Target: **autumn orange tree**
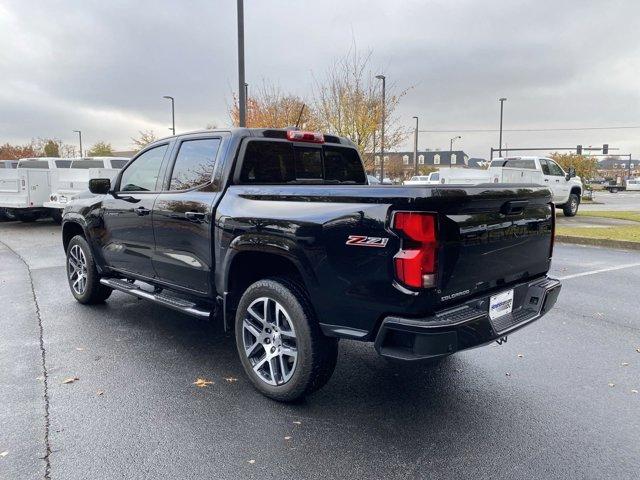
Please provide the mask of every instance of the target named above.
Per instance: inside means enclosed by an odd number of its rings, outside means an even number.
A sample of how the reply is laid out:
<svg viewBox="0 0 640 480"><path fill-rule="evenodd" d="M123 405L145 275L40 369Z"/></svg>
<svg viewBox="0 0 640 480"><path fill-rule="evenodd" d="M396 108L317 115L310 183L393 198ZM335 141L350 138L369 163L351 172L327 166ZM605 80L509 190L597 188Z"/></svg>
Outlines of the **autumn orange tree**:
<svg viewBox="0 0 640 480"><path fill-rule="evenodd" d="M301 98L295 95L284 93L280 87L264 81L261 85L254 89L247 100L246 126L253 128L281 128L298 125L302 128L313 129L317 127L314 121L313 114L308 104ZM234 93L233 104L229 113L234 126L239 126L239 102L237 97Z"/></svg>
<svg viewBox="0 0 640 480"><path fill-rule="evenodd" d="M551 154L551 158L556 161L567 173L570 167L575 168L576 174L578 176L584 181L591 178L595 177L597 173L597 160L591 157L583 155L579 155L571 153L560 153L556 152Z"/></svg>
<svg viewBox="0 0 640 480"><path fill-rule="evenodd" d="M7 143L0 145L0 160L17 160L23 158L42 156L41 155L33 141L32 143L24 145L14 145Z"/></svg>

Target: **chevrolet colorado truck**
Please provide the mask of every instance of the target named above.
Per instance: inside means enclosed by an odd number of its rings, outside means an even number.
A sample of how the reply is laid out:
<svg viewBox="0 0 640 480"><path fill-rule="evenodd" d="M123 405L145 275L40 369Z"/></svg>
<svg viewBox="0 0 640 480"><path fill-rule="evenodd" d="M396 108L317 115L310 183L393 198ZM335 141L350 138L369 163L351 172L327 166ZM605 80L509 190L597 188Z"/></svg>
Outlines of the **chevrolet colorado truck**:
<svg viewBox="0 0 640 480"><path fill-rule="evenodd" d="M550 191L542 186L518 184L403 186L370 186L357 150L349 139L298 130L241 128L190 133L155 141L140 152L112 179L90 179L91 197L72 200L63 211L62 235L70 293L82 304L104 302L114 289L188 314L217 321L234 333L240 360L252 384L265 395L280 401L293 401L322 387L329 379L336 365L338 338L372 342L379 355L398 361L436 360L462 350L505 339L508 334L542 317L555 303L562 285L546 275L551 263L555 217Z"/></svg>

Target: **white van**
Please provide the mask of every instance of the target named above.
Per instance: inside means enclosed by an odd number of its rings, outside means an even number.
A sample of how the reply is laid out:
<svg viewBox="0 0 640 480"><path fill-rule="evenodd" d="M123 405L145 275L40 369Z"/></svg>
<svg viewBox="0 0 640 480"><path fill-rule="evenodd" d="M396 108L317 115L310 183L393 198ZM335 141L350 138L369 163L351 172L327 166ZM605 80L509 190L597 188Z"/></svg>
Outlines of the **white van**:
<svg viewBox="0 0 640 480"><path fill-rule="evenodd" d="M62 212L68 202L81 192L88 190L88 184L90 179L95 178L108 178L113 179L130 159L125 157L86 157L73 159L69 169L51 171L51 192L48 199L43 203L44 207L49 208L51 216L56 222L60 223L62 218Z"/></svg>
<svg viewBox="0 0 640 480"><path fill-rule="evenodd" d="M20 159L15 169L0 169L0 208L4 209L21 221L30 222L34 221L44 214L48 212L43 204L47 201L51 193L51 184L50 173L59 169L68 169L72 163L70 159L46 157L40 158L30 158Z"/></svg>

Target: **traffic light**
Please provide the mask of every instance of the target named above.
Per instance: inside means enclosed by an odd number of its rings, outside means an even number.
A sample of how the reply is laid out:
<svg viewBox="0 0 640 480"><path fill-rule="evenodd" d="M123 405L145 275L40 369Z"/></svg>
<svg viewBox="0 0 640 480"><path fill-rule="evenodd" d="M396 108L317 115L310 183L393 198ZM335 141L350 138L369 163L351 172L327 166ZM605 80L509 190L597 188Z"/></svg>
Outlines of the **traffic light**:
<svg viewBox="0 0 640 480"><path fill-rule="evenodd" d="M603 144L602 153L603 154L608 154L609 145L607 144Z"/></svg>
<svg viewBox="0 0 640 480"><path fill-rule="evenodd" d="M577 145L576 150L577 155L582 155L582 145Z"/></svg>

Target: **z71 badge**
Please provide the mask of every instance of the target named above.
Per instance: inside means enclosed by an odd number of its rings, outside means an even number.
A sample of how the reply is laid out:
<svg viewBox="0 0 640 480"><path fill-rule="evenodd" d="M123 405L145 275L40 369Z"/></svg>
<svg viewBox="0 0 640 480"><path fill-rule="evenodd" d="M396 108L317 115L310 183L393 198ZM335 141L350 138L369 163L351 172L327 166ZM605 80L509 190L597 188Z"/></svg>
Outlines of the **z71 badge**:
<svg viewBox="0 0 640 480"><path fill-rule="evenodd" d="M377 237L372 237L357 235L349 235L346 244L349 245L367 247L373 247L382 248L386 246L389 238Z"/></svg>

